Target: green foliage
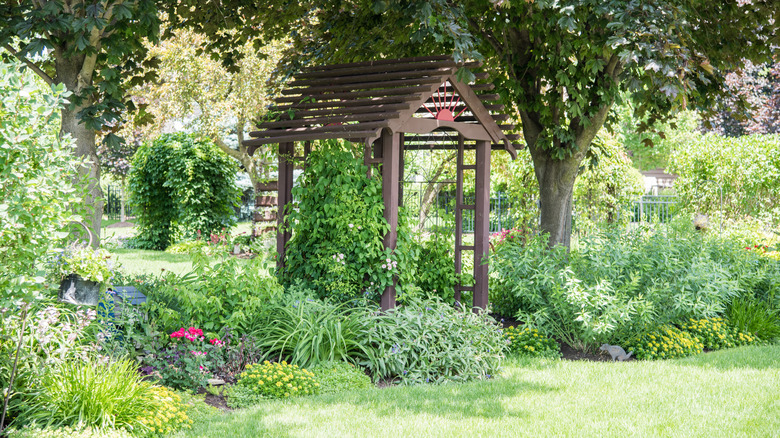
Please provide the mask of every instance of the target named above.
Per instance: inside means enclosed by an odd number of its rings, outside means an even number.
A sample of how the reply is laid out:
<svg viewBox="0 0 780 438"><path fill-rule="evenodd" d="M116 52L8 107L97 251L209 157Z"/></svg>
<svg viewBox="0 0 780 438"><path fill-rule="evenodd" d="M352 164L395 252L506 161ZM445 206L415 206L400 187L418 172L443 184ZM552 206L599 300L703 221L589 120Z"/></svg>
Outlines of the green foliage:
<svg viewBox="0 0 780 438"><path fill-rule="evenodd" d="M125 430L107 430L95 428L91 428L75 429L70 427L54 428L49 428L25 427L17 430L13 429L7 431L9 438L130 438L134 437L131 433Z"/></svg>
<svg viewBox="0 0 780 438"><path fill-rule="evenodd" d="M94 310L76 310L61 303L42 300L34 303L29 309L22 339L17 371L9 396L8 418L13 420L37 394L41 379L48 367L71 361L84 361L94 352L95 345L90 341L94 339L95 327L91 322L97 317ZM0 388L7 389L23 322L19 310L3 309L0 325Z"/></svg>
<svg viewBox="0 0 780 438"><path fill-rule="evenodd" d="M70 95L61 84L48 90L39 84L17 64L0 63L0 303L4 306L21 299L29 301L46 289L45 273L38 268L49 250L55 247L58 234L69 221L79 219L71 213L81 201L73 184L80 162L72 158L73 143L69 137L58 138L59 111Z"/></svg>
<svg viewBox="0 0 780 438"><path fill-rule="evenodd" d="M634 357L641 360L664 359L670 359L688 356L702 352L704 347L701 340L692 335L673 326L665 325L649 331L642 333L628 341L625 346L626 352L633 352Z"/></svg>
<svg viewBox="0 0 780 438"><path fill-rule="evenodd" d="M555 340L546 336L534 328L509 326L503 329L503 334L509 345L509 353L523 356L538 357L559 358L561 354L559 345Z"/></svg>
<svg viewBox="0 0 780 438"><path fill-rule="evenodd" d="M173 244L169 246L165 249L165 252L173 254L193 254L202 251L208 247L208 243L202 240L184 240Z"/></svg>
<svg viewBox="0 0 780 438"><path fill-rule="evenodd" d="M183 276L168 272L157 282L156 287L148 289L145 309L160 331L171 332L183 326L198 326L207 332L216 333L225 327L246 330L268 300L282 292L275 278L267 274L267 267L259 258L246 261L227 256L214 262L203 254L196 254L193 258L193 271Z"/></svg>
<svg viewBox="0 0 780 438"><path fill-rule="evenodd" d="M642 175L634 168L621 143L619 137L602 132L594 141L590 151L590 161L579 173L574 188L574 207L576 218L574 226L585 233L603 224L616 224L627 225L632 216L627 212L637 197L643 194L645 189Z"/></svg>
<svg viewBox="0 0 780 438"><path fill-rule="evenodd" d="M110 281L115 267L111 260L111 255L105 249L97 249L76 243L68 245L65 250L55 256L51 263L54 276L56 280L61 280L71 273L76 274L86 280L101 283L106 283Z"/></svg>
<svg viewBox="0 0 780 438"><path fill-rule="evenodd" d="M111 361L104 363L96 359L84 361L80 360L60 363L47 368L36 391L35 397L30 399L23 416L26 422L35 422L49 426L92 427L104 429L148 430L142 421L149 412L154 412L160 407L151 396L152 386L142 380L135 370L135 364L128 361Z"/></svg>
<svg viewBox="0 0 780 438"><path fill-rule="evenodd" d="M163 385L182 390L195 390L206 385L207 378L211 377L210 370L214 368L213 363L212 346L206 341L202 331L194 327L182 328L170 334L167 346L143 357L142 364L153 368L152 375L160 380Z"/></svg>
<svg viewBox="0 0 780 438"><path fill-rule="evenodd" d="M693 136L687 139L685 147L678 150L670 157L669 170L680 176L675 182L675 188L680 197L680 201L691 211L712 215L718 213L728 218L738 218L743 215L751 216L775 225L780 219L780 141L780 135L754 135L739 137L722 137L710 134ZM722 188L723 206L720 205L720 192L718 188Z"/></svg>
<svg viewBox="0 0 780 438"><path fill-rule="evenodd" d="M334 393L352 390L368 389L373 387L370 379L361 369L350 363L342 361L334 361L332 362L323 362L311 368L311 370L314 374L317 382L320 384L319 393L323 394Z"/></svg>
<svg viewBox="0 0 780 438"><path fill-rule="evenodd" d="M254 320L254 329L251 333L258 341L257 345L265 354L267 358L276 357L289 359L291 363L306 367L336 360L354 361L367 354L364 333L366 322L366 312L361 309L353 309L345 304L339 305L290 294L287 298L265 305Z"/></svg>
<svg viewBox="0 0 780 438"><path fill-rule="evenodd" d="M266 361L261 364L249 364L240 376L235 386L247 388L253 393L264 398L283 398L314 394L318 392L320 385L312 372L294 365L287 364L285 361L273 363Z"/></svg>
<svg viewBox="0 0 780 438"><path fill-rule="evenodd" d="M197 232L209 234L234 225L235 221L233 206L237 205L240 193L234 182L238 165L209 141L182 134L164 134L153 142L144 144L134 156L128 182L130 201L137 209L138 234L131 244L139 248L162 250L171 244L177 235L195 237Z"/></svg>
<svg viewBox="0 0 780 438"><path fill-rule="evenodd" d="M765 341L772 341L780 336L780 316L777 309L772 307L771 302L759 300L749 296L745 296L734 299L729 305L726 312L726 316L730 324L737 330L742 333L746 333Z"/></svg>
<svg viewBox="0 0 780 438"><path fill-rule="evenodd" d="M189 417L187 412L190 408L183 401L181 396L170 389L165 387L155 386L151 386L142 396L146 401L150 402L150 406L147 406L140 418L140 422L149 430L149 434L155 436L166 436L180 429L185 429L190 428L193 422Z"/></svg>
<svg viewBox="0 0 780 438"><path fill-rule="evenodd" d="M711 350L715 350L743 345L748 345L755 342L756 338L751 335L743 333L729 326L723 318L706 318L704 319L690 319L678 325L680 329L689 333L703 343L704 348Z"/></svg>
<svg viewBox="0 0 780 438"><path fill-rule="evenodd" d="M527 148L517 150L517 159L513 160L507 153L491 153L491 191L506 193L511 203L510 219L515 227L521 228L538 227L539 209L539 185L534 172L533 161Z"/></svg>
<svg viewBox="0 0 780 438"><path fill-rule="evenodd" d="M459 277L455 272L453 251L454 243L441 235L427 240L420 237L411 242L412 252L417 258L414 271L410 279L421 291L424 297L438 297L446 302L454 304L454 289Z"/></svg>
<svg viewBox="0 0 780 438"><path fill-rule="evenodd" d="M413 301L385 313L373 315L367 323L367 358L361 362L370 372L374 380L396 380L404 384L429 383L443 383L447 381L464 381L489 378L497 373L507 345L496 322L485 313L476 314L468 310L458 310L440 301Z"/></svg>
<svg viewBox="0 0 780 438"><path fill-rule="evenodd" d="M530 239L524 244L499 244L491 259L491 299L498 314L515 315L524 322L575 347L590 349L603 342L612 343L632 337L649 325L674 324L689 318L702 319L722 316L732 298L744 294L756 294L763 300L772 300L780 290L777 262L745 250L738 241L699 234L687 223L679 222L653 230L642 228L627 232L608 232L582 239L579 249L566 256L561 250L547 250L543 236Z"/></svg>
<svg viewBox="0 0 780 438"><path fill-rule="evenodd" d="M384 248L383 239L388 229L382 197L382 183L379 177L368 178L367 169L354 155L360 151L356 146L335 141L324 141L308 156L306 168L297 187L293 188L293 197L298 200L297 208L288 212L293 234L287 247L285 272L281 273L285 285L299 280L306 287L314 290L319 297L347 301L365 294L373 298L383 291L393 280L393 276L413 270L412 257L404 247L405 238L403 228L399 226L398 249L392 252ZM399 281L399 292L403 293L406 282Z"/></svg>
<svg viewBox="0 0 780 438"><path fill-rule="evenodd" d="M495 312L500 315L512 316L520 309L536 309L545 306L544 294L558 283L558 272L565 266L565 253L558 248L548 250L545 237L537 236L529 237L527 241L519 241L515 243L516 238L510 238L508 242L500 240L500 235L495 237L498 245L494 245L495 250L490 259L490 278L489 297Z"/></svg>

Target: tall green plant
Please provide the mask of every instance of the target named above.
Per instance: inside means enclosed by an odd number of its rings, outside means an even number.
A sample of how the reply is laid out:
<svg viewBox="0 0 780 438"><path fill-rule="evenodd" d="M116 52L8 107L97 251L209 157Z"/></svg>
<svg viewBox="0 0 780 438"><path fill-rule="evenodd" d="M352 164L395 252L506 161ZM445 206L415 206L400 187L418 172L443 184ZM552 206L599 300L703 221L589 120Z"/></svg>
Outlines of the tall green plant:
<svg viewBox="0 0 780 438"><path fill-rule="evenodd" d="M240 192L235 183L235 175L238 169L237 163L222 152L210 141L183 134L164 134L156 140L141 147L134 157L129 178L130 201L137 207L137 222L139 231L133 242L136 247L148 249L164 249L172 243L178 233L192 237L199 231L208 235L235 224L234 206L238 204Z"/></svg>
<svg viewBox="0 0 780 438"><path fill-rule="evenodd" d="M283 282L289 285L293 280L303 282L304 286L315 290L320 297L329 297L344 301L355 298L364 293L374 297L393 281L393 276L404 270L411 270L412 259L406 255L402 244L405 240L403 227L399 227L399 249L392 251L385 249L382 241L389 228L385 219L381 177L367 177L367 168L354 155L361 152L355 145L334 141L324 141L309 155L304 173L293 191L293 197L298 200L297 207L288 212L293 235L288 245L285 270L282 274Z"/></svg>
<svg viewBox="0 0 780 438"><path fill-rule="evenodd" d="M670 157L669 170L679 175L674 184L684 205L697 212L710 214L719 213L731 218L747 215L767 220L767 222L775 224L780 220L780 135L752 135L740 137L726 137L711 134L689 138L685 148L681 148ZM723 205L721 205L720 188L723 195Z"/></svg>
<svg viewBox="0 0 780 438"><path fill-rule="evenodd" d="M80 162L72 157L73 144L70 137L59 137L59 111L70 95L61 84L48 87L39 83L29 74L22 72L19 64L0 63L0 306L8 307L22 300L29 300L46 287L41 262L67 223L79 217L73 215L74 206L81 203L78 192L73 186Z"/></svg>

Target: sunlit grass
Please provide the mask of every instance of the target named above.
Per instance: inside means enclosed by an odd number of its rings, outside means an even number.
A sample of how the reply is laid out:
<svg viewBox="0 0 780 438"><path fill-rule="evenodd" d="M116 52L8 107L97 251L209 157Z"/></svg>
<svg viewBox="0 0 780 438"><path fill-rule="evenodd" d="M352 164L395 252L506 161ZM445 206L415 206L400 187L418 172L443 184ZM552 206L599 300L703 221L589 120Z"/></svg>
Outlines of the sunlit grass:
<svg viewBox="0 0 780 438"><path fill-rule="evenodd" d="M780 345L766 347L745 347L673 361L611 363L538 360L515 361L507 363L501 377L490 381L439 386L395 387L269 402L252 408L218 416L197 425L181 436L202 437L224 436L239 437L275 436L282 437L337 436L341 437L520 436L778 436L780 428Z"/></svg>
<svg viewBox="0 0 780 438"><path fill-rule="evenodd" d="M163 270L175 272L180 275L189 272L192 268L191 256L187 254L170 254L163 251L155 251L120 248L113 248L108 250L121 265L122 271L126 274L160 274ZM126 238L134 235L135 227L107 228L103 227L102 239L121 237ZM251 230L251 222L241 222L231 229L231 235L248 234ZM112 221L104 220L104 225L112 223Z"/></svg>

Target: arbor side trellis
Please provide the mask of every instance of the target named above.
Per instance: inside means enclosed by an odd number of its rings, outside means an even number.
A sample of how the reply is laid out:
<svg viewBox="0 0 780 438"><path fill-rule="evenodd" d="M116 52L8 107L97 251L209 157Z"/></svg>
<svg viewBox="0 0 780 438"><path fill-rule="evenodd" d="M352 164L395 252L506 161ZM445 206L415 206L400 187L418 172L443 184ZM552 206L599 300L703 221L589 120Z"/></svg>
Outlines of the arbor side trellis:
<svg viewBox="0 0 780 438"><path fill-rule="evenodd" d="M462 272L462 251L474 251L474 286L456 285L455 299L460 301L462 290L473 291L473 307L485 309L488 303L488 265L482 261L489 254L490 149L504 149L515 159L518 135L504 133L515 126L496 124L509 118L502 114L491 114L503 110L503 105L494 104L499 95L482 93L493 89L492 84L467 85L456 78L459 67L478 68L478 63L458 64L447 56L432 56L310 67L294 77L270 110L279 115L276 120L261 123L244 143L251 154L262 145L279 144L278 197L277 268L284 270L286 246L291 236L289 228L284 226L287 206L292 203L293 171L296 158L305 161L314 140L343 139L364 145L364 163L372 170L381 172L383 184L384 215L390 227L383 244L391 250L396 248L399 203L402 187L403 155L405 150L438 149L457 149L457 166L455 259L456 273ZM462 238L462 212L469 209L475 211L474 245L465 245ZM464 171L475 172L475 203L467 205L463 201ZM381 298L382 310L395 307L395 285L387 287ZM465 151L474 149L476 157L473 165L464 160ZM303 142L303 157L295 157L295 142ZM487 74L476 73L477 79L486 80Z"/></svg>

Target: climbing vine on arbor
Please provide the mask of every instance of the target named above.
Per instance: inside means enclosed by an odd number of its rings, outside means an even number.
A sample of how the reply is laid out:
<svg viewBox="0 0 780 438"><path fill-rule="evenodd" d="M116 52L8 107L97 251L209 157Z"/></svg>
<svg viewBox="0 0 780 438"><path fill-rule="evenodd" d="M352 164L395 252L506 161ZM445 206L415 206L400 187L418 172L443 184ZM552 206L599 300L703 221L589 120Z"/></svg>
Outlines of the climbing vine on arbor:
<svg viewBox="0 0 780 438"><path fill-rule="evenodd" d="M131 202L137 209L138 234L131 242L132 246L145 249L164 249L180 236L194 237L198 231L206 235L235 225L234 207L239 203L240 191L235 184L235 176L238 169L237 163L222 152L211 141L184 134L166 134L140 147L133 160L128 182Z"/></svg>
<svg viewBox="0 0 780 438"><path fill-rule="evenodd" d="M297 200L297 208L288 212L293 233L286 250L286 266L282 276L285 283L302 282L302 286L315 290L319 296L345 301L364 295L375 299L393 280L394 275L412 271L413 258L402 249L407 248L408 234L404 225L399 223L398 250L391 251L384 248L383 239L388 229L384 214L381 178L367 176L367 168L354 155L359 152L352 144L327 141L321 143L308 157L305 171L293 191L293 198ZM403 291L404 276L399 281L399 290Z"/></svg>

